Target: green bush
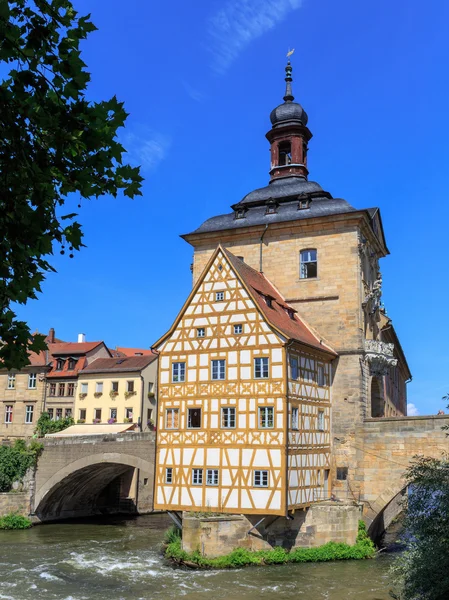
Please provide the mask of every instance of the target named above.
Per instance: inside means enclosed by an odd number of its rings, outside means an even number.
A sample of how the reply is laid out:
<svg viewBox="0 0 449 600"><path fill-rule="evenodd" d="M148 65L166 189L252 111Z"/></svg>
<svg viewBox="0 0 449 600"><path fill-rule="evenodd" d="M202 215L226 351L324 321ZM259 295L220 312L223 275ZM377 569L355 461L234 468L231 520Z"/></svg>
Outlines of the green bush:
<svg viewBox="0 0 449 600"><path fill-rule="evenodd" d="M35 431L39 437L44 437L48 433L54 433L65 429L72 425L76 424L72 417L68 417L62 418L58 420L53 420L47 412L43 412L39 418L37 422Z"/></svg>
<svg viewBox="0 0 449 600"><path fill-rule="evenodd" d="M165 532L164 539L164 543L166 544L170 544L177 541L177 540L181 538L181 531L179 528L174 525L173 525Z"/></svg>
<svg viewBox="0 0 449 600"><path fill-rule="evenodd" d="M0 446L0 492L7 492L11 490L12 484L16 481L22 481L28 469L36 465L38 456L43 446L34 440L28 446L24 440L17 439L13 446Z"/></svg>
<svg viewBox="0 0 449 600"><path fill-rule="evenodd" d="M186 562L194 564L199 567L223 569L228 568L237 568L251 565L296 563L307 562L320 562L342 560L357 560L371 558L375 555L375 547L368 535L363 521L359 521L359 529L356 544L352 546L344 543L330 542L322 546L314 548L295 548L289 552L281 547L276 547L271 550L253 551L242 548L235 549L227 555L215 558L209 558L202 556L199 550L189 554L182 549L181 538L179 532L175 537L169 529L166 536L167 546L164 556L177 562ZM169 536L172 541L168 542Z"/></svg>
<svg viewBox="0 0 449 600"><path fill-rule="evenodd" d="M7 530L29 529L32 525L31 521L27 518L23 516L16 513L10 513L0 518L0 529Z"/></svg>

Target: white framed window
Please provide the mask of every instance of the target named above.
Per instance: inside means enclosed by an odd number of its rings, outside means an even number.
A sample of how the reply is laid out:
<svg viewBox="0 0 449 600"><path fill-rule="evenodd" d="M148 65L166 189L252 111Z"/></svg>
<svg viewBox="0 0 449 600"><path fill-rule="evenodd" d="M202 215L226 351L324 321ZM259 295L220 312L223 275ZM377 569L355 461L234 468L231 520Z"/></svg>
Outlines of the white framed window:
<svg viewBox="0 0 449 600"><path fill-rule="evenodd" d="M223 380L225 379L226 371L226 361L222 359L218 360L212 360L211 363L211 370L212 380Z"/></svg>
<svg viewBox="0 0 449 600"><path fill-rule="evenodd" d="M203 469L192 469L192 484L195 485L202 485L203 481Z"/></svg>
<svg viewBox="0 0 449 600"><path fill-rule="evenodd" d="M319 410L318 413L317 425L317 429L321 431L324 431L325 427L324 410Z"/></svg>
<svg viewBox="0 0 449 600"><path fill-rule="evenodd" d="M199 327L201 328L197 328L197 337L200 338L204 338L205 336L205 328L203 327Z"/></svg>
<svg viewBox="0 0 449 600"><path fill-rule="evenodd" d="M68 363L68 370L71 371L75 369L76 363L77 361L73 358L69 358Z"/></svg>
<svg viewBox="0 0 449 600"><path fill-rule="evenodd" d="M179 427L179 409L175 408L168 408L170 409L166 409L166 413L165 426L166 429L178 429Z"/></svg>
<svg viewBox="0 0 449 600"><path fill-rule="evenodd" d="M110 419L113 419L117 420L117 408L110 408Z"/></svg>
<svg viewBox="0 0 449 600"><path fill-rule="evenodd" d="M172 382L176 383L179 382L184 382L185 380L185 362L176 362L172 363Z"/></svg>
<svg viewBox="0 0 449 600"><path fill-rule="evenodd" d="M218 469L207 469L206 478L206 485L211 486L216 486L218 485L219 477L219 473Z"/></svg>
<svg viewBox="0 0 449 600"><path fill-rule="evenodd" d="M79 420L83 422L86 420L86 409L79 409Z"/></svg>
<svg viewBox="0 0 449 600"><path fill-rule="evenodd" d="M235 428L236 424L236 407L223 407L221 410L221 418L222 428Z"/></svg>
<svg viewBox="0 0 449 600"><path fill-rule="evenodd" d="M8 374L7 385L7 389L15 389L15 375L13 372L12 374Z"/></svg>
<svg viewBox="0 0 449 600"><path fill-rule="evenodd" d="M243 325L241 324L235 324L233 328L234 330L234 334L237 335L242 334L243 330Z"/></svg>
<svg viewBox="0 0 449 600"><path fill-rule="evenodd" d="M103 393L103 382L96 382L96 393Z"/></svg>
<svg viewBox="0 0 449 600"><path fill-rule="evenodd" d="M269 359L266 357L258 357L254 359L254 376L256 379L265 378L269 378Z"/></svg>
<svg viewBox="0 0 449 600"><path fill-rule="evenodd" d="M33 421L34 405L26 405L25 419L25 423L27 424L31 424Z"/></svg>
<svg viewBox="0 0 449 600"><path fill-rule="evenodd" d="M133 417L133 408L131 407L126 407L125 410L125 418L132 421Z"/></svg>
<svg viewBox="0 0 449 600"><path fill-rule="evenodd" d="M173 468L169 467L170 468L166 468L165 473L165 483L168 484L172 484L173 482Z"/></svg>
<svg viewBox="0 0 449 600"><path fill-rule="evenodd" d="M317 278L317 249L307 249L300 252L300 279Z"/></svg>
<svg viewBox="0 0 449 600"><path fill-rule="evenodd" d="M215 293L215 300L218 301L223 301L224 299L224 292L222 291Z"/></svg>
<svg viewBox="0 0 449 600"><path fill-rule="evenodd" d="M57 421L62 419L63 411L63 409L61 408L56 408L56 418L55 420Z"/></svg>
<svg viewBox="0 0 449 600"><path fill-rule="evenodd" d="M269 474L267 470L254 470L253 475L253 486L256 487L268 487L268 480L269 482L268 476Z"/></svg>
<svg viewBox="0 0 449 600"><path fill-rule="evenodd" d="M298 359L294 357L290 357L290 367L291 379L297 380L299 372L298 367Z"/></svg>
<svg viewBox="0 0 449 600"><path fill-rule="evenodd" d="M80 393L85 394L89 393L88 392L88 383L81 383L80 389Z"/></svg>
<svg viewBox="0 0 449 600"><path fill-rule="evenodd" d="M318 365L317 372L317 384L320 386L324 386L325 384L325 377L324 366L322 365Z"/></svg>
<svg viewBox="0 0 449 600"><path fill-rule="evenodd" d="M72 416L72 408L66 408L65 411L65 418L71 418Z"/></svg>
<svg viewBox="0 0 449 600"><path fill-rule="evenodd" d="M111 391L115 393L118 393L119 389L119 382L117 381L112 381L111 384Z"/></svg>
<svg viewBox="0 0 449 600"><path fill-rule="evenodd" d="M58 386L58 396L64 396L65 394L65 383L59 383Z"/></svg>
<svg viewBox="0 0 449 600"><path fill-rule="evenodd" d="M102 410L103 409L98 408L94 409L94 419L97 420L101 421L102 414Z"/></svg>
<svg viewBox="0 0 449 600"><path fill-rule="evenodd" d="M28 378L28 389L36 389L37 385L37 374L35 373L29 373Z"/></svg>
<svg viewBox="0 0 449 600"><path fill-rule="evenodd" d="M52 420L54 419L54 410L53 408L49 408L48 407L47 412L51 421Z"/></svg>
<svg viewBox="0 0 449 600"><path fill-rule="evenodd" d="M12 423L13 421L13 405L6 405L5 408L5 423Z"/></svg>
<svg viewBox="0 0 449 600"><path fill-rule="evenodd" d="M129 380L131 381L127 381L127 392L133 393L134 391L134 380Z"/></svg>
<svg viewBox="0 0 449 600"><path fill-rule="evenodd" d="M274 407L270 406L265 406L263 407L259 407L259 428L274 428Z"/></svg>
<svg viewBox="0 0 449 600"><path fill-rule="evenodd" d="M187 427L190 429L197 429L201 428L201 408L190 408L188 409L187 418L188 416L187 423Z"/></svg>
<svg viewBox="0 0 449 600"><path fill-rule="evenodd" d="M296 407L292 407L291 418L291 428L295 430L299 430L299 409Z"/></svg>
<svg viewBox="0 0 449 600"><path fill-rule="evenodd" d="M68 383L67 388L67 395L70 396L74 396L75 388L75 383Z"/></svg>

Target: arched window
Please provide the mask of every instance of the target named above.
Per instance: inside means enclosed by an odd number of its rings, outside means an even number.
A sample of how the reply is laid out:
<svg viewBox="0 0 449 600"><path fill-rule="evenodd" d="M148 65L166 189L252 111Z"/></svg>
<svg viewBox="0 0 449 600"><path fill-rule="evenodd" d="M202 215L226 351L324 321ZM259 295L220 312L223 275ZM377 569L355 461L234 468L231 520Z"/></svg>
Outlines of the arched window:
<svg viewBox="0 0 449 600"><path fill-rule="evenodd" d="M317 278L317 249L307 249L300 252L300 279Z"/></svg>
<svg viewBox="0 0 449 600"><path fill-rule="evenodd" d="M285 142L281 142L278 147L279 151L279 163L278 161L279 166L283 166L286 165L291 164L292 160L291 153L291 143L287 141Z"/></svg>

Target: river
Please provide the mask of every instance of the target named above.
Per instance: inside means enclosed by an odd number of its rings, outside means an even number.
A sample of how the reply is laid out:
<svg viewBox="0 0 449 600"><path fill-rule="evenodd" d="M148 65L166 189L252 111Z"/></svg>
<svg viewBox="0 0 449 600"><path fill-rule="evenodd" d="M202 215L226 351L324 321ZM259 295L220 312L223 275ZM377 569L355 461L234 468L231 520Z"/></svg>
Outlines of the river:
<svg viewBox="0 0 449 600"><path fill-rule="evenodd" d="M164 532L170 523L166 515L154 515L123 521L119 520L98 522L48 524L23 531L0 531L0 600L165 600L176 598L187 600L241 600L261 600L274 598L304 600L390 600L388 570L392 560L391 555L381 555L375 560L262 567L228 571L193 571L174 567L161 557L160 547Z"/></svg>

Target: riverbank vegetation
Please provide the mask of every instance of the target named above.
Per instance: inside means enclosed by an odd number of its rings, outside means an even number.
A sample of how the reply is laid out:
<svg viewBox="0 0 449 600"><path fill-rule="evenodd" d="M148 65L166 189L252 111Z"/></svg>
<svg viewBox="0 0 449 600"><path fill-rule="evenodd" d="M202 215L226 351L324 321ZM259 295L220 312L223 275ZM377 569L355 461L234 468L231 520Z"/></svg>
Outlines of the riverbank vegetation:
<svg viewBox="0 0 449 600"><path fill-rule="evenodd" d="M445 455L441 459L418 457L406 472L406 480L409 487L405 520L405 530L407 538L407 549L395 563L392 572L395 583L395 588L391 595L398 600L447 600L449 596L449 456Z"/></svg>
<svg viewBox="0 0 449 600"><path fill-rule="evenodd" d="M15 513L10 513L1 517L0 518L0 530L12 530L27 529L32 527L32 523L30 519L19 514Z"/></svg>
<svg viewBox="0 0 449 600"><path fill-rule="evenodd" d="M28 469L35 466L40 452L41 452L43 445L33 440L28 446L24 439L17 439L12 446L0 446L0 492L8 492L12 489L14 482L22 482Z"/></svg>
<svg viewBox="0 0 449 600"><path fill-rule="evenodd" d="M277 547L270 550L253 551L242 548L237 548L227 555L215 558L209 558L202 556L199 550L191 553L182 550L181 532L173 527L167 533L165 539L166 544L165 551L165 557L176 563L185 565L194 568L205 568L226 569L254 565L266 565L309 562L319 562L343 560L356 560L372 558L376 551L373 543L369 537L364 522L360 521L356 544L352 546L344 543L330 542L322 546L314 548L295 548L289 551L281 547Z"/></svg>

